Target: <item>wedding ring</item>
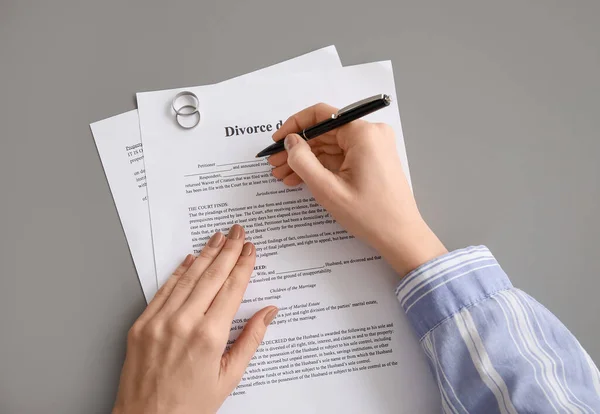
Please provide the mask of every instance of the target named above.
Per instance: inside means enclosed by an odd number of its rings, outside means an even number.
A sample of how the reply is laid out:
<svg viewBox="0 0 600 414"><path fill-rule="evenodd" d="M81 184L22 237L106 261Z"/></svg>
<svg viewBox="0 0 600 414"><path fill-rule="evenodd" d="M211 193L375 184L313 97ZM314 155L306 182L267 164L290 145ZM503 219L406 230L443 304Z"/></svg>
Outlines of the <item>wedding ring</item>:
<svg viewBox="0 0 600 414"><path fill-rule="evenodd" d="M183 109L189 109L184 113L176 113L176 120L179 126L184 129L193 129L199 124L201 117L200 113L197 108L193 105L184 105L179 108L180 112ZM182 123L181 118L189 118L193 117L196 119L188 123ZM193 112L189 111L193 110Z"/></svg>
<svg viewBox="0 0 600 414"><path fill-rule="evenodd" d="M182 115L183 116L187 116L194 115L198 110L199 100L197 96L192 92L188 91L181 91L175 95L172 101L172 108L176 114L176 116ZM182 111L183 109L187 109L187 111ZM187 97L190 98L183 99Z"/></svg>

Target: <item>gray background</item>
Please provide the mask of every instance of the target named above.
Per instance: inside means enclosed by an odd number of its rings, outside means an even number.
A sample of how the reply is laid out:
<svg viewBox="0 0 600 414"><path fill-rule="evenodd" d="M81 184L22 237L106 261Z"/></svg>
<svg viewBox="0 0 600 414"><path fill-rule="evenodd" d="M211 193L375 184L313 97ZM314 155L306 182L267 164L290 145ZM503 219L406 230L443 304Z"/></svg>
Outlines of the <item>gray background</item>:
<svg viewBox="0 0 600 414"><path fill-rule="evenodd" d="M111 410L123 358L126 332L145 304L88 124L134 108L134 92L217 82L334 43L346 65L392 58L414 188L424 216L449 249L480 243L489 245L516 285L531 294L557 314L595 359L600 362L598 279L600 272L599 168L600 140L600 3L596 1L381 1L375 0L295 1L162 1L0 0L0 413L102 413Z"/></svg>

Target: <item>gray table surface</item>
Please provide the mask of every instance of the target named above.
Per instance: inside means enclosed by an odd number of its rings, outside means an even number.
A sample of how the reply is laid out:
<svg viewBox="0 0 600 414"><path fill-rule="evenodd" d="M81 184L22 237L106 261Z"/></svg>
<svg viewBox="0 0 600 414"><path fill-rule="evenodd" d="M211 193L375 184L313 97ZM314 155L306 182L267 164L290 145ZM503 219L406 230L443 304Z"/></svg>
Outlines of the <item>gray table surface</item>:
<svg viewBox="0 0 600 414"><path fill-rule="evenodd" d="M391 1L219 1L78 0L34 1L0 0L0 413L105 413L113 403L124 353L126 330L146 306L88 124L134 108L134 92L217 82L334 43L346 65L386 59L393 60L400 107L415 192L424 216L449 249L484 243L491 248L515 284L549 307L573 332L596 361L600 362L599 320L600 170L598 159L600 152L600 3L596 1Z"/></svg>

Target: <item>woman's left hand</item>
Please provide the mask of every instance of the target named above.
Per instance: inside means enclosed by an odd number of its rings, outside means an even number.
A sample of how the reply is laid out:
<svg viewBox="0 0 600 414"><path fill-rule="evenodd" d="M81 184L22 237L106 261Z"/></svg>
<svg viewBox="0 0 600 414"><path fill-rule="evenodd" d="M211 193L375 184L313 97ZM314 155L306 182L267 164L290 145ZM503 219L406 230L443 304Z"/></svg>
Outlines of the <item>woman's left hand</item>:
<svg viewBox="0 0 600 414"><path fill-rule="evenodd" d="M268 306L256 313L248 322L239 337L228 351L224 353L233 319L241 302L255 264L255 248L250 242L245 243L245 234L242 226L234 225L226 238L221 232L213 235L198 257L189 255L160 290L129 331L125 363L122 372L114 413L215 413L242 378L247 366L261 342L268 326L276 316L277 308Z"/></svg>

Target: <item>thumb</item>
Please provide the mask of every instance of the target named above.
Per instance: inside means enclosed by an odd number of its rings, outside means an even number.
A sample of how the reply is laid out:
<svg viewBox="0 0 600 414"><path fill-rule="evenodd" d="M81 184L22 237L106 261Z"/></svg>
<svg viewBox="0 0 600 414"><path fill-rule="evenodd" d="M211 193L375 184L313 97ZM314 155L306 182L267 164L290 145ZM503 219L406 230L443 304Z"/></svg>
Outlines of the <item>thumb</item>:
<svg viewBox="0 0 600 414"><path fill-rule="evenodd" d="M246 324L242 332L226 354L223 355L221 366L221 376L225 377L226 381L231 381L230 385L233 389L239 383L248 365L262 341L268 327L277 315L278 310L275 306L270 306L258 311Z"/></svg>
<svg viewBox="0 0 600 414"><path fill-rule="evenodd" d="M322 195L326 195L337 182L335 175L323 166L317 158L306 141L296 134L291 134L286 137L284 142L288 155L287 162L290 167L307 185L311 191L317 198Z"/></svg>

